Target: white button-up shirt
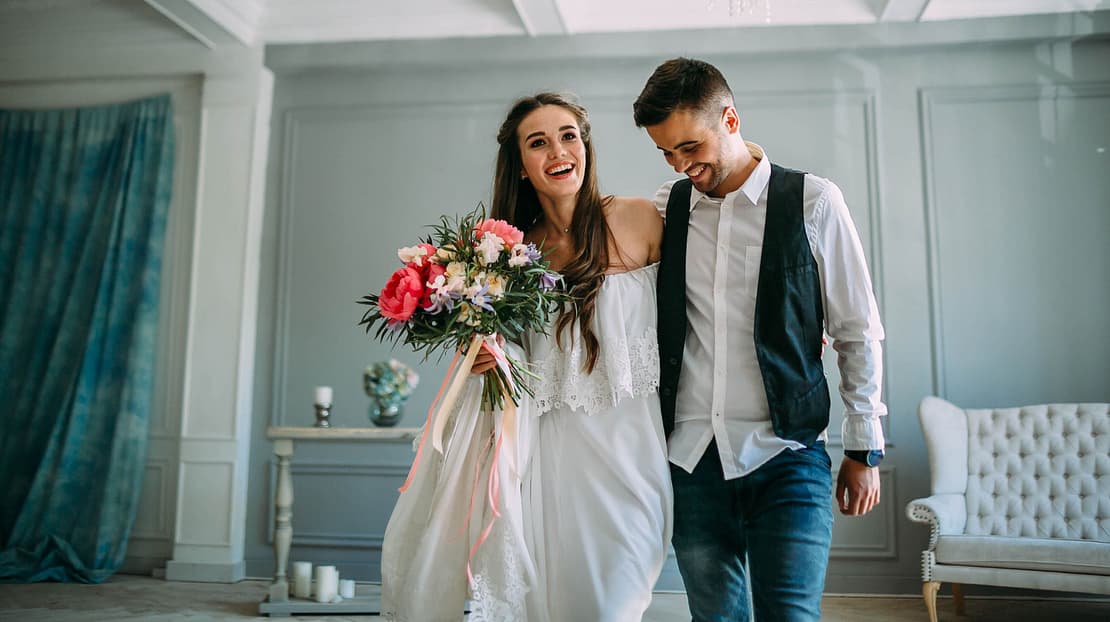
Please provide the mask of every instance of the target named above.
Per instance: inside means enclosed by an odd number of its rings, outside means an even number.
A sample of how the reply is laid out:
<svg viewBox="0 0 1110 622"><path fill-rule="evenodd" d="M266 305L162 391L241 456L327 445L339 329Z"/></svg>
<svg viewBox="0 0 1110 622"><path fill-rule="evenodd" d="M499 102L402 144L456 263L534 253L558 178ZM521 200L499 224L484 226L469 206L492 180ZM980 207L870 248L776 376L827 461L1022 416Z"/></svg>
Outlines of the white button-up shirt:
<svg viewBox="0 0 1110 622"><path fill-rule="evenodd" d="M802 444L780 438L773 432L765 391L754 347L754 315L771 165L759 146L748 142L749 151L760 161L742 187L719 200L692 189L686 263L686 287L688 328L677 394L674 430L667 443L671 462L691 473L714 437L726 478L746 476L786 448L800 449ZM884 439L879 417L887 412L881 398L883 332L861 243L839 188L828 180L806 173L804 187L804 227L820 275L826 331L837 354L841 378L840 393L846 409L842 432L845 449L883 449ZM655 196L656 207L664 217L673 181L663 185Z"/></svg>

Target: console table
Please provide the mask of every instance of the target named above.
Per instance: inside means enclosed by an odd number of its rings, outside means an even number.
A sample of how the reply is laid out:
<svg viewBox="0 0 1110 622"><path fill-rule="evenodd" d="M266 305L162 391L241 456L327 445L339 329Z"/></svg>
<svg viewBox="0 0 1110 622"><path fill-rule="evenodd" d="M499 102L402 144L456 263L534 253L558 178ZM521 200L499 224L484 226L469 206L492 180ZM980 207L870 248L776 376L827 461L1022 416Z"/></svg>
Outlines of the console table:
<svg viewBox="0 0 1110 622"><path fill-rule="evenodd" d="M365 441L411 441L420 434L421 428L360 428L274 427L267 427L266 437L273 442L273 450L277 460L277 483L274 494L275 514L275 531L273 544L275 559L275 573L267 597L259 606L259 613L277 617L300 613L311 614L334 613L357 614L378 614L380 609L380 589L375 586L368 590L357 590L355 599L345 599L340 603L321 603L306 599L290 598L286 569L292 538L293 489L291 475L291 463L294 441L352 442Z"/></svg>

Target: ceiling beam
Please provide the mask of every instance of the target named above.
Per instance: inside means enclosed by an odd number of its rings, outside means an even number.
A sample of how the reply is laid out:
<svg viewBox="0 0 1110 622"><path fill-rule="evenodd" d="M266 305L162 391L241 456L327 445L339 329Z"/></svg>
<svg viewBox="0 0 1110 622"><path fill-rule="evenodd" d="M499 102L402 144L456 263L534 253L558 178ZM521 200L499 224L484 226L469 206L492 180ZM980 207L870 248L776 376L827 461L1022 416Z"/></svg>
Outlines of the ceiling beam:
<svg viewBox="0 0 1110 622"><path fill-rule="evenodd" d="M879 13L878 18L879 22L918 22L932 0L886 0L885 5Z"/></svg>
<svg viewBox="0 0 1110 622"><path fill-rule="evenodd" d="M568 34L559 5L559 0L512 0L515 9L529 36L556 35Z"/></svg>
<svg viewBox="0 0 1110 622"><path fill-rule="evenodd" d="M243 9L255 7L254 3L250 1L230 6L223 0L143 0L149 5L208 48L213 49L220 46L233 45L253 46L258 39L256 13L244 13Z"/></svg>

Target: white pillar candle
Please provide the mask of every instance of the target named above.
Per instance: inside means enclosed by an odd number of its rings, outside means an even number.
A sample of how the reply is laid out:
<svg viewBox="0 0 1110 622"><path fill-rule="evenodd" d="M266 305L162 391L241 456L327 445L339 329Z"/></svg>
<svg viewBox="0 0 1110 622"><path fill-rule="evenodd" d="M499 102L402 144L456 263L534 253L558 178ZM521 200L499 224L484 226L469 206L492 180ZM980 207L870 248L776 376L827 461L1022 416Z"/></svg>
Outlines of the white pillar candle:
<svg viewBox="0 0 1110 622"><path fill-rule="evenodd" d="M312 568L311 562L303 561L294 561L292 567L293 591L294 597L301 598L310 598L311 594Z"/></svg>
<svg viewBox="0 0 1110 622"><path fill-rule="evenodd" d="M316 404L328 405L332 405L333 393L332 388L328 386L319 386L315 388L314 399Z"/></svg>
<svg viewBox="0 0 1110 622"><path fill-rule="evenodd" d="M315 580L316 584L315 599L318 602L325 603L333 601L337 595L338 591L338 573L335 566L317 566L315 570Z"/></svg>
<svg viewBox="0 0 1110 622"><path fill-rule="evenodd" d="M354 598L355 594L355 581L352 579L344 579L339 581L339 595L346 599Z"/></svg>

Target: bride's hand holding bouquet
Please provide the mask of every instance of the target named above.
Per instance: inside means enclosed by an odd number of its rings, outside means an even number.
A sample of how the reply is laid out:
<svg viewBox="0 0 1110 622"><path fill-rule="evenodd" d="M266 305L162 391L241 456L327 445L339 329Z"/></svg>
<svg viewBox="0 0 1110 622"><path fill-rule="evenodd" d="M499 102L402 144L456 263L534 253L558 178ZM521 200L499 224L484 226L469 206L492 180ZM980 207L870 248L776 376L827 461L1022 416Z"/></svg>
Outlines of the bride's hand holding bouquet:
<svg viewBox="0 0 1110 622"><path fill-rule="evenodd" d="M418 244L397 250L402 267L395 271L379 294L365 295L358 303L368 306L360 323L379 340L405 344L428 357L438 350L441 354L453 350L466 354L459 365L460 354L456 354L443 386L431 409L424 433L431 429L434 448L442 452L442 433L448 413L480 352L487 352L497 363L486 372L481 401L483 409L505 409L506 429L523 393L533 395L529 382L537 377L522 362L505 355L502 339L518 342L527 330L546 331L549 316L567 296L557 288L562 276L550 270L539 247L524 241L522 232L505 221L485 218L482 207L454 221L442 216L440 224L431 226L432 234Z"/></svg>

